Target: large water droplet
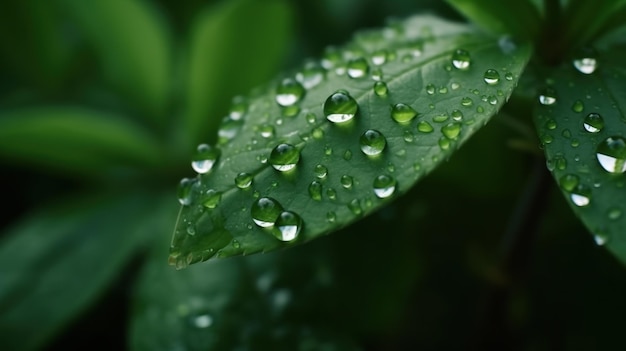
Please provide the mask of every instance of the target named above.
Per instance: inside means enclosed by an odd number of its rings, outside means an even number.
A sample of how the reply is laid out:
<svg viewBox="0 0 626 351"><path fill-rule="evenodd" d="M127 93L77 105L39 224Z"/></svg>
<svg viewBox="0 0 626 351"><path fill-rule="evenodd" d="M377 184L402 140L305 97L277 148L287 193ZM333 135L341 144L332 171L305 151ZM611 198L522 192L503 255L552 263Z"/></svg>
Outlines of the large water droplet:
<svg viewBox="0 0 626 351"><path fill-rule="evenodd" d="M235 181L236 186L241 189L246 189L250 187L252 183L253 179L253 175L243 172L241 172L236 176L234 181Z"/></svg>
<svg viewBox="0 0 626 351"><path fill-rule="evenodd" d="M604 120L602 116L600 114L596 113L590 113L585 117L583 125L584 129L588 132L593 133L597 133L601 131L604 127Z"/></svg>
<svg viewBox="0 0 626 351"><path fill-rule="evenodd" d="M596 150L596 155L600 164L607 172L617 174L622 173L626 171L626 139L618 136L614 136L604 139L598 146Z"/></svg>
<svg viewBox="0 0 626 351"><path fill-rule="evenodd" d="M197 173L202 174L208 173L212 168L216 162L220 154L219 149L212 147L207 144L200 144L197 148L196 152L192 159L191 163L192 167Z"/></svg>
<svg viewBox="0 0 626 351"><path fill-rule="evenodd" d="M359 78L363 77L367 74L369 70L369 66L366 59L361 57L362 58L357 58L352 60L348 62L347 69L348 76L351 78Z"/></svg>
<svg viewBox="0 0 626 351"><path fill-rule="evenodd" d="M489 85L494 85L498 83L500 78L499 72L494 69L488 69L484 74L484 81Z"/></svg>
<svg viewBox="0 0 626 351"><path fill-rule="evenodd" d="M184 206L187 206L191 204L193 197L193 188L196 183L196 179L188 178L182 178L178 186L177 192L179 203Z"/></svg>
<svg viewBox="0 0 626 351"><path fill-rule="evenodd" d="M572 201L575 205L579 207L583 207L588 206L591 200L591 190L589 187L582 184L579 184L576 188L571 191L570 197Z"/></svg>
<svg viewBox="0 0 626 351"><path fill-rule="evenodd" d="M376 196L381 199L390 197L395 193L396 187L396 181L393 177L386 175L379 175L374 179L373 184L373 189Z"/></svg>
<svg viewBox="0 0 626 351"><path fill-rule="evenodd" d="M572 62L575 68L580 72L584 74L591 74L597 69L598 63L596 57L595 59L596 54L594 50L590 48L586 48L580 50L577 54L575 59Z"/></svg>
<svg viewBox="0 0 626 351"><path fill-rule="evenodd" d="M285 211L280 213L275 223L278 230L274 232L276 237L280 240L286 242L295 240L298 236L303 226L303 222L300 216L293 212L289 211Z"/></svg>
<svg viewBox="0 0 626 351"><path fill-rule="evenodd" d="M398 103L393 106L391 111L391 115L392 119L399 123L408 123L419 114L410 106L402 103Z"/></svg>
<svg viewBox="0 0 626 351"><path fill-rule="evenodd" d="M279 216L283 211L282 207L278 201L272 198L268 197L261 197L256 201L252 204L251 211L251 215L253 220L257 226L266 228L274 225Z"/></svg>
<svg viewBox="0 0 626 351"><path fill-rule="evenodd" d="M302 71L296 74L296 79L302 84L304 88L308 89L312 88L322 82L324 78L324 69L315 62L308 62L304 67Z"/></svg>
<svg viewBox="0 0 626 351"><path fill-rule="evenodd" d="M342 123L350 121L356 115L358 108L357 102L351 97L347 91L343 90L339 90L328 97L323 106L325 116L330 121L334 123Z"/></svg>
<svg viewBox="0 0 626 351"><path fill-rule="evenodd" d="M284 107L291 106L297 103L303 97L305 93L305 89L299 82L294 79L290 78L284 78L278 86L276 90L276 95L275 100L279 105Z"/></svg>
<svg viewBox="0 0 626 351"><path fill-rule="evenodd" d="M300 158L300 151L294 146L290 144L283 143L276 146L272 151L269 158L269 163L277 170L283 172L292 170L296 165Z"/></svg>
<svg viewBox="0 0 626 351"><path fill-rule="evenodd" d="M443 126L441 129L442 134L447 138L450 139L456 139L460 133L461 131L461 123L457 122L453 122Z"/></svg>
<svg viewBox="0 0 626 351"><path fill-rule="evenodd" d="M363 153L369 156L375 156L380 154L384 149L386 145L386 140L384 136L378 131L370 129L363 133L360 138L360 146Z"/></svg>
<svg viewBox="0 0 626 351"><path fill-rule="evenodd" d="M457 49L453 54L451 59L452 65L456 68L460 70L465 70L469 69L470 64L471 60L469 53L465 50L461 49Z"/></svg>
<svg viewBox="0 0 626 351"><path fill-rule="evenodd" d="M309 185L308 190L309 194L312 199L317 201L321 201L322 197L322 184L318 181L314 181Z"/></svg>
<svg viewBox="0 0 626 351"><path fill-rule="evenodd" d="M544 88L540 93L538 97L539 102L543 105L553 105L557 100L557 95L555 90L551 88Z"/></svg>
<svg viewBox="0 0 626 351"><path fill-rule="evenodd" d="M467 97L463 97L461 100L461 105L467 107L472 106L473 104L473 102L471 98Z"/></svg>

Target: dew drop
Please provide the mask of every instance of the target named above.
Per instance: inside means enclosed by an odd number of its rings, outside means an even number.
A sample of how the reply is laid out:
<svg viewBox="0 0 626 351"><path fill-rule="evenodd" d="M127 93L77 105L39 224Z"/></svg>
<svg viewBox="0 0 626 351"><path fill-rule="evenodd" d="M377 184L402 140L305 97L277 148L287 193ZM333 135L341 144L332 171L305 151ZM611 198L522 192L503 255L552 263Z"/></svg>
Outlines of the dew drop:
<svg viewBox="0 0 626 351"><path fill-rule="evenodd" d="M362 58L357 58L349 61L347 65L347 73L350 78L359 78L363 77L367 74L369 70L369 66L366 59L361 57Z"/></svg>
<svg viewBox="0 0 626 351"><path fill-rule="evenodd" d="M591 200L591 190L589 187L582 184L578 184L572 191L570 195L570 198L575 205L579 207L583 207L588 206Z"/></svg>
<svg viewBox="0 0 626 351"><path fill-rule="evenodd" d="M373 189L376 196L381 199L390 197L395 193L396 187L396 181L393 177L386 175L379 175L374 179L373 184Z"/></svg>
<svg viewBox="0 0 626 351"><path fill-rule="evenodd" d="M461 131L461 124L457 122L453 122L443 126L441 129L442 134L447 138L450 139L456 139L460 133Z"/></svg>
<svg viewBox="0 0 626 351"><path fill-rule="evenodd" d="M283 211L282 207L278 201L272 198L268 197L261 197L256 201L252 204L251 211L251 215L253 220L257 226L266 228L274 225L279 216Z"/></svg>
<svg viewBox="0 0 626 351"><path fill-rule="evenodd" d="M376 69L372 70L371 76L373 80L377 81L381 81L383 78L383 73L381 69L379 68L374 68Z"/></svg>
<svg viewBox="0 0 626 351"><path fill-rule="evenodd" d="M608 236L606 234L602 233L599 233L594 235L594 239L595 243L599 246L601 246L605 245L608 240Z"/></svg>
<svg viewBox="0 0 626 351"><path fill-rule="evenodd" d="M548 119L545 124L545 127L550 130L553 130L557 128L557 122L553 119Z"/></svg>
<svg viewBox="0 0 626 351"><path fill-rule="evenodd" d="M432 84L428 84L426 87L426 91L428 95L432 95L435 94L436 90L435 86Z"/></svg>
<svg viewBox="0 0 626 351"><path fill-rule="evenodd" d="M544 88L540 93L538 97L539 102L543 105L553 105L557 100L557 95L555 90L551 88Z"/></svg>
<svg viewBox="0 0 626 351"><path fill-rule="evenodd" d="M281 106L286 107L291 106L295 104L302 99L305 93L305 89L299 82L294 79L290 78L284 78L281 82L276 89L276 94L275 99L277 103Z"/></svg>
<svg viewBox="0 0 626 351"><path fill-rule="evenodd" d="M210 327L213 323L213 318L208 314L203 313L199 314L195 314L191 316L189 316L189 321L192 326L199 329L204 329Z"/></svg>
<svg viewBox="0 0 626 351"><path fill-rule="evenodd" d="M456 109L451 112L451 116L453 120L458 122L463 120L463 114L460 110L456 110Z"/></svg>
<svg viewBox="0 0 626 351"><path fill-rule="evenodd" d="M402 103L398 103L393 106L391 112L391 116L394 121L404 124L409 122L419 114L410 106Z"/></svg>
<svg viewBox="0 0 626 351"><path fill-rule="evenodd" d="M485 71L484 76L484 81L489 85L495 85L499 82L500 78L499 72L494 69L489 69Z"/></svg>
<svg viewBox="0 0 626 351"><path fill-rule="evenodd" d="M584 103L580 100L576 100L572 106L572 111L579 113L583 111L584 107Z"/></svg>
<svg viewBox="0 0 626 351"><path fill-rule="evenodd" d="M583 124L584 129L588 132L593 133L597 133L601 131L604 127L604 120L602 116L600 114L596 113L589 113L585 118Z"/></svg>
<svg viewBox="0 0 626 351"><path fill-rule="evenodd" d="M307 113L305 116L306 120L308 124L315 124L317 119L316 115L313 113Z"/></svg>
<svg viewBox="0 0 626 351"><path fill-rule="evenodd" d="M369 156L375 156L380 154L384 149L386 145L386 140L384 136L379 132L375 130L370 129L363 133L360 138L360 147L363 153Z"/></svg>
<svg viewBox="0 0 626 351"><path fill-rule="evenodd" d="M596 150L596 154L598 161L604 170L610 173L617 174L626 172L626 139L618 136L614 136L604 139L598 146Z"/></svg>
<svg viewBox="0 0 626 351"><path fill-rule="evenodd" d="M319 179L325 179L328 173L328 168L321 164L317 164L314 168L314 172L315 176Z"/></svg>
<svg viewBox="0 0 626 351"><path fill-rule="evenodd" d="M381 81L378 81L374 83L374 91L376 95L382 97L382 96L386 96L388 92L388 89L387 84Z"/></svg>
<svg viewBox="0 0 626 351"><path fill-rule="evenodd" d="M372 54L371 60L374 65L379 66L385 64L387 60L388 54L388 53L385 49L381 49L376 51Z"/></svg>
<svg viewBox="0 0 626 351"><path fill-rule="evenodd" d="M212 147L207 144L200 144L197 148L196 152L193 157L191 163L192 167L197 173L202 174L208 173L212 169L218 158L220 154L219 149Z"/></svg>
<svg viewBox="0 0 626 351"><path fill-rule="evenodd" d="M592 74L597 68L597 61L595 58L591 57L583 57L575 59L574 59L572 63L573 63L574 67L580 72L584 74Z"/></svg>
<svg viewBox="0 0 626 351"><path fill-rule="evenodd" d="M266 138L271 138L274 136L275 132L275 130L273 126L269 124L265 124L259 127L259 132L261 136L262 137L268 139Z"/></svg>
<svg viewBox="0 0 626 351"><path fill-rule="evenodd" d="M505 76L504 76L507 81L512 81L514 77L512 73L510 72L505 73Z"/></svg>
<svg viewBox="0 0 626 351"><path fill-rule="evenodd" d="M559 180L559 183L562 189L568 192L572 191L578 186L579 182L579 178L577 175L571 174L568 174L561 176Z"/></svg>
<svg viewBox="0 0 626 351"><path fill-rule="evenodd" d="M283 143L276 146L272 151L269 158L269 162L272 166L275 169L282 172L289 171L294 169L300 158L300 151L294 146L290 144Z"/></svg>
<svg viewBox="0 0 626 351"><path fill-rule="evenodd" d="M326 196L331 200L336 200L336 190L332 188L327 188L326 191Z"/></svg>
<svg viewBox="0 0 626 351"><path fill-rule="evenodd" d="M179 203L184 206L187 206L191 204L193 197L193 188L196 183L196 179L188 178L182 178L178 186L177 192Z"/></svg>
<svg viewBox="0 0 626 351"><path fill-rule="evenodd" d="M329 96L325 102L323 107L326 118L333 123L342 123L350 121L356 115L358 108L357 102L351 97L347 91L343 90L339 90Z"/></svg>
<svg viewBox="0 0 626 351"><path fill-rule="evenodd" d="M236 186L240 189L246 189L250 187L252 183L253 179L253 175L243 172L241 172L236 176L234 181Z"/></svg>
<svg viewBox="0 0 626 351"><path fill-rule="evenodd" d="M334 223L336 220L336 213L333 211L328 211L326 215L327 222L332 223Z"/></svg>
<svg viewBox="0 0 626 351"><path fill-rule="evenodd" d="M314 87L321 83L324 78L324 69L315 62L308 62L302 71L296 74L296 80L301 83L304 88L309 89Z"/></svg>
<svg viewBox="0 0 626 351"><path fill-rule="evenodd" d="M316 201L321 201L322 197L322 184L318 181L315 181L311 182L308 188L308 191L311 198Z"/></svg>
<svg viewBox="0 0 626 351"><path fill-rule="evenodd" d="M437 115L433 117L433 122L438 123L442 123L448 120L449 118L448 114L447 113L444 113Z"/></svg>
<svg viewBox="0 0 626 351"><path fill-rule="evenodd" d="M405 142L409 143L413 142L415 137L413 133L411 131L407 130L405 130L403 134L403 138Z"/></svg>
<svg viewBox="0 0 626 351"><path fill-rule="evenodd" d="M241 128L242 124L242 120L236 120L229 118L231 117L226 117L222 122L218 130L218 144L225 144L235 137Z"/></svg>
<svg viewBox="0 0 626 351"><path fill-rule="evenodd" d="M469 53L465 50L461 49L457 49L453 54L451 59L452 65L456 68L460 70L465 70L469 69L471 59Z"/></svg>
<svg viewBox="0 0 626 351"><path fill-rule="evenodd" d="M203 203L204 206L210 209L212 209L218 206L221 200L222 193L213 189L209 189L206 193Z"/></svg>
<svg viewBox="0 0 626 351"><path fill-rule="evenodd" d="M420 132L425 133L430 133L434 131L434 129L430 123L426 121L420 121L417 126L417 130Z"/></svg>
<svg viewBox="0 0 626 351"><path fill-rule="evenodd" d="M303 222L300 216L294 212L288 211L282 211L279 215L276 221L276 225L277 231L273 232L274 234L279 240L287 242L295 240L298 236L303 226Z"/></svg>
<svg viewBox="0 0 626 351"><path fill-rule="evenodd" d="M242 97L236 97L234 102L230 109L229 114L230 119L235 120L241 120L244 115L246 112L248 107L246 102L245 101Z"/></svg>
<svg viewBox="0 0 626 351"><path fill-rule="evenodd" d="M611 220L617 220L621 218L622 214L622 209L618 207L610 207L607 213L607 217Z"/></svg>
<svg viewBox="0 0 626 351"><path fill-rule="evenodd" d="M362 214L362 209L358 199L354 199L350 201L347 206L353 214L358 216Z"/></svg>
<svg viewBox="0 0 626 351"><path fill-rule="evenodd" d="M451 144L450 140L448 138L442 137L438 140L438 144L440 148L440 149L444 151L449 149Z"/></svg>
<svg viewBox="0 0 626 351"><path fill-rule="evenodd" d="M352 177L347 175L343 175L340 180L341 184L345 189L349 189L352 188L353 184L353 179Z"/></svg>
<svg viewBox="0 0 626 351"><path fill-rule="evenodd" d="M467 107L472 106L473 104L473 102L471 98L467 97L463 97L461 100L461 105Z"/></svg>

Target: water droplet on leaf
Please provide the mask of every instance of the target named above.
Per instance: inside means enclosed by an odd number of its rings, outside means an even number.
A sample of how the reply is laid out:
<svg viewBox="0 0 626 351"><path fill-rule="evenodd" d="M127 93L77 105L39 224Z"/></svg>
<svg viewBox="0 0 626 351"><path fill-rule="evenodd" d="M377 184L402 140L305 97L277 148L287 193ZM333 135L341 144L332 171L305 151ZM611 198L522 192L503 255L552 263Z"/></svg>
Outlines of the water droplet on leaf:
<svg viewBox="0 0 626 351"><path fill-rule="evenodd" d="M347 91L339 90L328 97L323 106L325 116L330 121L334 123L342 123L350 121L356 115L358 108L357 102L351 97Z"/></svg>
<svg viewBox="0 0 626 351"><path fill-rule="evenodd" d="M322 197L322 185L319 181L314 181L309 185L308 190L309 194L312 199L317 201L321 201Z"/></svg>
<svg viewBox="0 0 626 351"><path fill-rule="evenodd" d="M251 215L253 220L257 226L266 228L274 225L279 216L283 211L282 207L278 201L272 198L268 197L262 197L253 203L251 209Z"/></svg>
<svg viewBox="0 0 626 351"><path fill-rule="evenodd" d="M302 99L305 93L305 89L299 82L294 79L290 78L284 78L278 86L276 90L276 95L275 100L279 105L284 107L291 106L295 104Z"/></svg>
<svg viewBox="0 0 626 351"><path fill-rule="evenodd" d="M618 136L614 136L605 139L599 144L596 150L596 155L599 163L607 172L617 174L622 173L626 171L626 139Z"/></svg>
<svg viewBox="0 0 626 351"><path fill-rule="evenodd" d="M384 149L386 145L386 140L384 136L379 132L375 130L370 129L363 133L360 138L360 147L363 153L369 156L375 156L380 154Z"/></svg>
<svg viewBox="0 0 626 351"><path fill-rule="evenodd" d="M588 206L591 200L591 190L589 187L582 184L578 184L576 188L571 191L570 197L572 201L575 205L579 207L583 207Z"/></svg>
<svg viewBox="0 0 626 351"><path fill-rule="evenodd" d="M430 123L426 121L420 121L417 126L417 130L420 132L425 133L430 133L434 131L434 129Z"/></svg>
<svg viewBox="0 0 626 351"><path fill-rule="evenodd" d="M377 197L382 199L387 198L391 196L395 193L396 187L396 180L392 177L388 175L379 175L374 179L373 184L373 188L374 192Z"/></svg>
<svg viewBox="0 0 626 351"><path fill-rule="evenodd" d="M374 91L377 96L386 96L388 92L388 89L387 84L381 81L378 81L374 83Z"/></svg>
<svg viewBox="0 0 626 351"><path fill-rule="evenodd" d="M447 124L441 128L441 131L444 136L449 139L456 139L460 133L461 131L461 124L457 122L453 122L448 124Z"/></svg>
<svg viewBox="0 0 626 351"><path fill-rule="evenodd" d="M196 179L188 178L182 178L178 186L177 192L179 203L184 206L187 206L191 204L193 196L193 188L196 183Z"/></svg>
<svg viewBox="0 0 626 351"><path fill-rule="evenodd" d="M551 88L544 88L540 93L538 97L539 102L543 105L553 105L557 100L557 95L555 90Z"/></svg>
<svg viewBox="0 0 626 351"><path fill-rule="evenodd" d="M244 172L240 172L235 178L235 183L238 188L242 189L246 189L250 187L252 183L253 179L253 175Z"/></svg>
<svg viewBox="0 0 626 351"><path fill-rule="evenodd" d="M465 70L469 69L470 64L471 60L469 53L465 50L461 49L457 49L453 54L451 59L452 65L456 68L460 70Z"/></svg>
<svg viewBox="0 0 626 351"><path fill-rule="evenodd" d="M602 116L600 114L596 113L590 113L585 117L583 125L584 129L588 132L593 133L597 133L601 131L604 127L604 120Z"/></svg>
<svg viewBox="0 0 626 351"><path fill-rule="evenodd" d="M314 168L314 173L317 178L322 179L326 178L328 171L327 167L321 164L317 164Z"/></svg>
<svg viewBox="0 0 626 351"><path fill-rule="evenodd" d="M484 81L489 85L494 85L498 83L500 78L500 76L498 72L494 69L488 69L484 74Z"/></svg>
<svg viewBox="0 0 626 351"><path fill-rule="evenodd" d="M273 168L279 171L283 172L292 170L296 165L300 158L300 151L294 146L290 144L283 143L276 146L272 151L269 158L269 162Z"/></svg>
<svg viewBox="0 0 626 351"><path fill-rule="evenodd" d="M348 76L351 78L359 78L363 77L367 74L369 70L369 66L365 58L358 58L352 60L348 62L347 68Z"/></svg>
<svg viewBox="0 0 626 351"><path fill-rule="evenodd" d="M410 106L402 103L398 103L392 107L391 116L396 122L401 123L408 123L419 114Z"/></svg>
<svg viewBox="0 0 626 351"><path fill-rule="evenodd" d="M275 235L279 240L288 242L295 240L298 236L303 226L303 222L300 216L293 212L289 211L281 212L276 221L276 227L279 231L275 232Z"/></svg>
<svg viewBox="0 0 626 351"><path fill-rule="evenodd" d="M208 173L212 168L216 162L220 154L219 149L212 147L207 144L200 144L197 148L197 150L192 159L191 163L192 167L197 173L202 174Z"/></svg>

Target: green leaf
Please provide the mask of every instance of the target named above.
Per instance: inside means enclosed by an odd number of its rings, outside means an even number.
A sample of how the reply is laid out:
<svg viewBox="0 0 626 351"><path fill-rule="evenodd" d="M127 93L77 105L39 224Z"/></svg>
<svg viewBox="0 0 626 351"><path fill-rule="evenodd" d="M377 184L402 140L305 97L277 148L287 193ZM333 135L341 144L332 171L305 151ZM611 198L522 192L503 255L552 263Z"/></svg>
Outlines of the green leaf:
<svg viewBox="0 0 626 351"><path fill-rule="evenodd" d="M486 123L507 100L529 56L529 48L483 36L467 26L448 22L427 16L418 16L382 31L372 31L361 34L346 49L328 52L322 63L329 70L308 66L296 76L309 88L301 90L294 79L288 78L257 92L247 103L247 111L241 118L224 120L221 129L220 158L211 171L192 180L184 180L180 194L183 207L173 239L170 262L179 267L211 257L244 254L284 247L297 229L302 229L296 242L305 242L346 225L374 211L409 189L414 183L443 162L475 132ZM324 114L332 109L327 99L337 102L347 101L332 119L348 116L358 103L357 116L344 123L331 123ZM379 132L386 141L384 149L377 156L368 156L362 150L372 153L381 143ZM457 50L468 50L471 63L462 70L466 63ZM273 169L293 163L297 164L291 171L283 172ZM301 94L301 99L290 106L280 107L277 102L286 104ZM361 146L361 138L375 144L368 149ZM295 95L286 94L282 89L292 89ZM383 95L380 84L387 84ZM398 112L393 119L393 108ZM279 212L282 220L276 222Z"/></svg>
<svg viewBox="0 0 626 351"><path fill-rule="evenodd" d="M155 228L151 221L138 221L137 218L149 218L162 210L154 206L154 195L132 192L133 196L118 198L111 196L93 196L89 198L46 207L24 218L5 235L0 243L0 338L4 350L32 350L40 347L72 319L96 299L113 279L119 276L119 271Z"/></svg>
<svg viewBox="0 0 626 351"><path fill-rule="evenodd" d="M88 2L80 0L63 0L64 7L79 29L80 33L86 37L89 44L96 52L102 68L105 80L121 93L129 98L130 103L141 108L145 113L141 115L162 123L168 115L168 96L171 88L172 48L168 31L165 25L148 2L142 1L115 0Z"/></svg>
<svg viewBox="0 0 626 351"><path fill-rule="evenodd" d="M536 6L530 0L503 1L497 0L446 0L475 24L480 27L490 32L504 34L509 34L516 38L526 40L531 40L537 36L540 26L540 15Z"/></svg>
<svg viewBox="0 0 626 351"><path fill-rule="evenodd" d="M127 167L136 169L140 166L156 166L161 158L159 145L146 130L116 115L75 107L59 107L37 108L33 107L0 112L0 157L13 161L17 161L38 167L48 168L78 175L106 175L113 168Z"/></svg>
<svg viewBox="0 0 626 351"><path fill-rule="evenodd" d="M287 2L281 0L265 1L236 0L226 1L199 14L191 27L190 50L186 96L187 110L185 115L186 121L185 138L190 139L192 145L208 138L215 142L215 132L234 95L241 94L266 81L274 74L287 49L292 30L292 14Z"/></svg>
<svg viewBox="0 0 626 351"><path fill-rule="evenodd" d="M366 334L369 340L390 335L402 329L408 301L414 296L412 287L420 276L422 266L415 249L418 245L413 226L407 225L396 229L395 240L381 248L376 237L392 224L388 218L372 216L349 232L289 250L224 260L216 260L181 271L174 271L162 261L167 247L160 245L153 252L138 281L130 327L130 344L133 350L170 350L177 347L192 350L293 350L294 345L308 345L307 349L355 350L354 341ZM401 211L394 209L395 219L412 223L416 218L415 214L398 218ZM368 259L373 250L377 251L377 260Z"/></svg>
<svg viewBox="0 0 626 351"><path fill-rule="evenodd" d="M622 262L626 262L626 209L624 200L626 196L626 182L623 171L626 158L626 113L626 90L623 83L626 78L626 72L623 63L626 58L626 48L621 47L587 58L596 60L597 69L591 73L591 65L583 66L588 74L583 74L570 63L555 70L548 78L554 84L539 92L544 96L542 104L538 102L535 111L535 123L544 148L549 168L571 207L595 237L597 243L606 245Z"/></svg>
<svg viewBox="0 0 626 351"><path fill-rule="evenodd" d="M586 0L571 0L565 10L563 27L565 31L565 36L563 40L566 44L565 48L574 48L586 44L603 33L623 23L623 15L626 11L626 0L608 0L604 1L600 4L594 1Z"/></svg>

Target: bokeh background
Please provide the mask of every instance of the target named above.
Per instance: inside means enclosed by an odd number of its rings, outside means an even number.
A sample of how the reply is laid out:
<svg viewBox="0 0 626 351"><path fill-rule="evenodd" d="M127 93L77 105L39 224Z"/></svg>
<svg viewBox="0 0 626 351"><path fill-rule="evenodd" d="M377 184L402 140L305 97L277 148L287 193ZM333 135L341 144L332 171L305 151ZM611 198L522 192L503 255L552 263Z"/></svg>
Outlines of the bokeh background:
<svg viewBox="0 0 626 351"><path fill-rule="evenodd" d="M425 11L456 20L463 20L441 1L223 0L218 1L124 0L9 0L0 2L0 172L6 201L0 214L0 350L370 350L465 349L555 350L612 349L620 343L626 320L626 269L594 240L574 216L547 174L523 97L515 100L447 163L385 209L330 236L285 251L205 262L179 272L167 265L167 251L177 212L176 187L180 178L192 174L189 159L198 142L215 142L217 127L235 97L285 71L296 69L304 59L322 56L325 46L345 43L356 30L383 26L387 20Z"/></svg>

